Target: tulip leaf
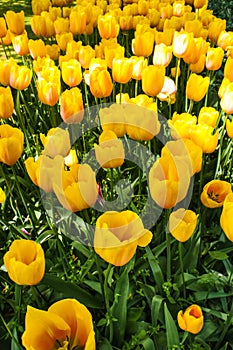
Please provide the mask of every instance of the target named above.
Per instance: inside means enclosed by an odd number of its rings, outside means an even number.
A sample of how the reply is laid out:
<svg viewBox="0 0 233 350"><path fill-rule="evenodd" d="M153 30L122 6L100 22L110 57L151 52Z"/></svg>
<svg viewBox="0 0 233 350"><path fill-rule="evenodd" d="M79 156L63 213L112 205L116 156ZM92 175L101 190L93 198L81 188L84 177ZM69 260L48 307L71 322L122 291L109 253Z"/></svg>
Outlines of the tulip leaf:
<svg viewBox="0 0 233 350"><path fill-rule="evenodd" d="M157 295L155 295L152 300L151 307L151 316L153 328L157 326L157 322L159 317L159 314L163 300L163 298L161 296Z"/></svg>
<svg viewBox="0 0 233 350"><path fill-rule="evenodd" d="M44 284L49 286L58 292L64 293L64 297L69 298L74 298L85 305L85 306L95 308L100 308L102 307L102 303L101 299L96 296L92 295L82 288L69 282L64 281L60 278L50 274L45 274L43 279L40 283L40 284Z"/></svg>
<svg viewBox="0 0 233 350"><path fill-rule="evenodd" d="M141 344L145 350L155 350L154 342L151 340L153 339L147 338L143 340L138 344Z"/></svg>
<svg viewBox="0 0 233 350"><path fill-rule="evenodd" d="M119 346L121 346L124 339L125 329L126 329L127 311L127 303L129 292L129 284L128 267L126 267L123 272L120 276L116 283L116 285L114 293L114 300L113 304L111 308L112 314L112 318L113 318L117 319L117 321L113 323L113 337L114 345Z"/></svg>
<svg viewBox="0 0 233 350"><path fill-rule="evenodd" d="M178 331L174 320L173 319L167 307L166 303L165 302L164 307L165 323L166 327L167 345L167 349L170 350L172 350L173 346L175 345L179 346L180 344Z"/></svg>
<svg viewBox="0 0 233 350"><path fill-rule="evenodd" d="M154 256L150 248L147 245L146 249L145 247L147 255L149 264L153 274L154 279L156 283L156 285L160 294L162 294L162 286L164 282L163 274L161 269L159 263Z"/></svg>
<svg viewBox="0 0 233 350"><path fill-rule="evenodd" d="M211 257L212 258L218 260L224 260L228 258L228 256L225 252L219 251L210 251L208 252Z"/></svg>
<svg viewBox="0 0 233 350"><path fill-rule="evenodd" d="M113 349L111 345L108 341L109 340L105 339L104 340L101 344L99 348L99 350L112 350Z"/></svg>

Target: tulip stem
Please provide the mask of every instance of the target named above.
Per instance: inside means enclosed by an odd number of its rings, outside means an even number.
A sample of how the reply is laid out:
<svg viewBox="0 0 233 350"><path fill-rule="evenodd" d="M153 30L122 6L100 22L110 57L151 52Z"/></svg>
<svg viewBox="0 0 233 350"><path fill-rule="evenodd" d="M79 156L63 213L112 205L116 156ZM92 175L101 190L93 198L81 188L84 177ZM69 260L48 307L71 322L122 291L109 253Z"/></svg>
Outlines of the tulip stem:
<svg viewBox="0 0 233 350"><path fill-rule="evenodd" d="M215 179L222 175L221 164L221 159L223 147L222 147L224 136L225 130L225 126L227 118L227 115L224 115L224 118L222 128L220 135L220 139L218 151L217 165L216 166L215 177L214 177ZM221 117L221 112L220 114L220 119ZM218 124L218 121L217 122Z"/></svg>
<svg viewBox="0 0 233 350"><path fill-rule="evenodd" d="M21 306L22 298L22 287L20 285L16 284L15 284L15 301L17 317L17 321L20 325Z"/></svg>
<svg viewBox="0 0 233 350"><path fill-rule="evenodd" d="M183 249L182 245L182 241L181 243L180 241L178 245L179 253L180 269L182 277L183 294L184 299L186 299L186 290L185 285L184 270L183 260L182 247Z"/></svg>
<svg viewBox="0 0 233 350"><path fill-rule="evenodd" d="M138 93L138 81L136 78L135 85L135 99Z"/></svg>
<svg viewBox="0 0 233 350"><path fill-rule="evenodd" d="M179 76L180 64L181 59L179 58L177 58L176 63L176 73L175 80L176 90L178 90L178 80Z"/></svg>
<svg viewBox="0 0 233 350"><path fill-rule="evenodd" d="M108 290L108 282L112 266L113 265L109 264L105 272L104 287L104 295L106 308L107 314L106 313L107 319L107 325L109 325L109 341L111 344L113 337L113 328L111 311L110 306Z"/></svg>
<svg viewBox="0 0 233 350"><path fill-rule="evenodd" d="M11 338L12 338L13 342L17 345L18 350L24 350L22 346L21 346L16 338L11 331L4 319L1 313L0 312L0 317L2 322Z"/></svg>
<svg viewBox="0 0 233 350"><path fill-rule="evenodd" d="M194 103L193 99L192 101L191 99L190 102L188 112L189 113L191 114L192 112L193 107Z"/></svg>
<svg viewBox="0 0 233 350"><path fill-rule="evenodd" d="M221 344L228 330L232 323L233 313L233 302L232 302L230 311L229 312L225 325L225 326L215 347L214 350L218 350L220 348L220 344Z"/></svg>
<svg viewBox="0 0 233 350"><path fill-rule="evenodd" d="M168 222L170 214L170 210L168 208L165 212L165 221L166 239L167 257L167 280L168 282L171 278L171 238L170 233L168 227Z"/></svg>

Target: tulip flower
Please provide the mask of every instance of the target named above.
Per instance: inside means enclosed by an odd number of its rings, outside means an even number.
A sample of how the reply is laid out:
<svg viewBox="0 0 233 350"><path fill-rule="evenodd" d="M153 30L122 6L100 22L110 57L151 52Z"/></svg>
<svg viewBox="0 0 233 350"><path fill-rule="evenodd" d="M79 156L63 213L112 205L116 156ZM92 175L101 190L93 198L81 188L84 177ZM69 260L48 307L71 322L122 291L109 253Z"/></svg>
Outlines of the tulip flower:
<svg viewBox="0 0 233 350"><path fill-rule="evenodd" d="M32 40L31 38L28 42L29 52L33 59L37 59L39 57L45 57L47 53L46 51L46 47L44 43L41 39L37 40Z"/></svg>
<svg viewBox="0 0 233 350"><path fill-rule="evenodd" d="M22 33L24 34L18 35L16 36L12 35L12 44L14 49L16 53L22 56L26 56L29 52L28 43L28 38L27 33Z"/></svg>
<svg viewBox="0 0 233 350"><path fill-rule="evenodd" d="M55 35L54 23L49 16L41 16L37 15L39 16L34 16L31 18L31 22L30 22L33 33L37 36L42 37L51 37Z"/></svg>
<svg viewBox="0 0 233 350"><path fill-rule="evenodd" d="M191 136L192 127L196 124L197 120L197 116L186 113L179 114L175 112L174 113L171 120L168 120L168 124L171 130L171 134L173 138L177 139L178 138L190 138Z"/></svg>
<svg viewBox="0 0 233 350"><path fill-rule="evenodd" d="M174 80L166 76L165 77L164 84L161 91L160 92L157 96L160 101L167 101L167 102L172 104L175 103L176 99L175 94L176 96L176 90L177 92L176 86Z"/></svg>
<svg viewBox="0 0 233 350"><path fill-rule="evenodd" d="M226 122L226 127L227 135L231 138L233 138L233 119L229 120L231 119L227 119Z"/></svg>
<svg viewBox="0 0 233 350"><path fill-rule="evenodd" d="M46 155L52 158L54 158L58 155L62 155L64 158L69 152L71 147L70 143L70 139L68 130L60 129L62 128L56 127L58 128L53 128L48 131L47 136L41 133L40 135L40 139L44 147L42 154Z"/></svg>
<svg viewBox="0 0 233 350"><path fill-rule="evenodd" d="M60 100L60 113L62 118L65 123L69 124L76 123L80 123L82 120L84 116L84 106L82 96L82 94L79 88L75 87L69 90L65 90L61 95Z"/></svg>
<svg viewBox="0 0 233 350"><path fill-rule="evenodd" d="M129 82L132 77L133 67L133 62L128 58L114 58L112 62L112 74L113 80L119 83L125 84Z"/></svg>
<svg viewBox="0 0 233 350"><path fill-rule="evenodd" d="M15 65L17 65L17 62L12 58L8 59L10 60L0 60L0 83L5 86L10 85L10 76L11 68Z"/></svg>
<svg viewBox="0 0 233 350"><path fill-rule="evenodd" d="M124 161L125 155L124 149L122 141L118 139L116 134L112 131L103 131L99 138L99 145L94 144L95 148L95 155L98 162L102 168L114 168L122 165Z"/></svg>
<svg viewBox="0 0 233 350"><path fill-rule="evenodd" d="M223 95L220 102L221 107L224 112L228 114L232 114L233 112L233 82L227 84L224 90Z"/></svg>
<svg viewBox="0 0 233 350"><path fill-rule="evenodd" d="M67 167L71 167L73 164L77 164L78 162L78 160L76 152L74 149L71 149L67 156L64 158L64 162Z"/></svg>
<svg viewBox="0 0 233 350"><path fill-rule="evenodd" d="M204 319L202 311L200 307L200 306L193 304L186 309L184 313L182 312L184 311L179 311L177 318L179 326L182 330L189 332L193 334L198 334L201 330L203 327L204 323Z"/></svg>
<svg viewBox="0 0 233 350"><path fill-rule="evenodd" d="M8 251L4 256L3 260L8 272L10 279L19 285L29 285L29 286L38 284L42 279L44 275L45 269L45 261L44 252L40 244L30 240L26 240L22 239L13 241Z"/></svg>
<svg viewBox="0 0 233 350"><path fill-rule="evenodd" d="M229 56L226 61L224 68L224 77L230 80L230 82L233 82L233 58Z"/></svg>
<svg viewBox="0 0 233 350"><path fill-rule="evenodd" d="M34 15L40 15L42 11L49 11L49 6L50 8L51 4L50 0L32 0L32 11Z"/></svg>
<svg viewBox="0 0 233 350"><path fill-rule="evenodd" d="M156 45L163 43L168 46L171 46L173 41L174 32L175 32L174 28L166 28L168 29L163 29L165 30L161 32L156 30L155 33L155 41Z"/></svg>
<svg viewBox="0 0 233 350"><path fill-rule="evenodd" d="M219 36L218 39L217 44L219 48L220 46L223 50L227 50L228 47L233 46L233 33L232 31L228 31L222 30L224 31L221 31Z"/></svg>
<svg viewBox="0 0 233 350"><path fill-rule="evenodd" d="M1 87L0 88L0 118L7 119L11 117L13 113L14 109L14 102L11 91L10 87L5 87L7 88Z"/></svg>
<svg viewBox="0 0 233 350"><path fill-rule="evenodd" d="M57 60L59 57L60 53L60 49L58 45L56 44L51 44L53 45L48 45L44 46L46 47L46 52L47 56L48 56L53 60Z"/></svg>
<svg viewBox="0 0 233 350"><path fill-rule="evenodd" d="M70 33L66 33L56 34L56 39L57 43L61 50L65 51L67 47L67 43L72 41L73 39L73 34L69 32Z"/></svg>
<svg viewBox="0 0 233 350"><path fill-rule="evenodd" d="M198 215L194 212L190 210L186 210L183 208L181 208L171 213L169 219L169 230L173 237L180 242L186 242L192 235L196 227L197 223Z"/></svg>
<svg viewBox="0 0 233 350"><path fill-rule="evenodd" d="M60 203L68 210L75 212L91 207L95 204L98 194L98 189L94 172L88 164L74 164L69 171L62 172L62 176L54 180L53 189Z"/></svg>
<svg viewBox="0 0 233 350"><path fill-rule="evenodd" d="M149 172L149 187L152 199L162 208L168 209L173 207L179 202L184 199L187 193L190 181L190 169L185 160L179 158L174 156L172 160L171 157L163 156L157 160L151 168Z"/></svg>
<svg viewBox="0 0 233 350"><path fill-rule="evenodd" d="M233 194L231 193L229 193L225 198L223 205L223 209L220 218L220 223L221 227L228 239L232 242L233 242L233 225L232 221L233 215Z"/></svg>
<svg viewBox="0 0 233 350"><path fill-rule="evenodd" d="M194 73L192 73L189 78L187 82L186 89L186 94L187 98L196 102L198 102L203 99L203 98L206 94L208 90L210 82L210 78L208 77L203 77Z"/></svg>
<svg viewBox="0 0 233 350"><path fill-rule="evenodd" d="M165 76L165 67L161 66L148 65L143 71L142 74L142 89L144 93L150 96L156 96L162 89L164 84Z"/></svg>
<svg viewBox="0 0 233 350"><path fill-rule="evenodd" d="M99 68L94 69L90 75L90 90L93 96L97 98L102 98L110 96L112 92L113 86L112 80L109 72L105 69L101 67L97 67Z"/></svg>
<svg viewBox="0 0 233 350"><path fill-rule="evenodd" d="M10 166L14 165L21 156L23 151L24 135L22 131L7 124L2 124L4 125L0 125L0 162L4 163Z"/></svg>
<svg viewBox="0 0 233 350"><path fill-rule="evenodd" d="M226 30L226 20L223 20L219 18L215 18L214 20L209 23L208 32L208 36L211 42L217 43L219 36L222 31Z"/></svg>
<svg viewBox="0 0 233 350"><path fill-rule="evenodd" d="M209 208L215 208L220 207L222 206L227 195L232 192L231 185L231 184L225 181L221 180L213 180L209 182L204 186L204 187L200 198L203 205Z"/></svg>
<svg viewBox="0 0 233 350"><path fill-rule="evenodd" d="M153 56L153 65L167 67L170 63L172 59L173 55L172 50L172 46L168 46L162 43L155 46Z"/></svg>
<svg viewBox="0 0 233 350"><path fill-rule="evenodd" d="M83 7L80 6L79 9L71 11L69 19L70 25L70 32L74 35L80 34L84 34L86 30L87 22L87 14Z"/></svg>
<svg viewBox="0 0 233 350"><path fill-rule="evenodd" d="M224 51L222 48L218 47L216 48L209 48L207 52L206 61L206 68L209 70L217 70L221 67L224 56Z"/></svg>
<svg viewBox="0 0 233 350"><path fill-rule="evenodd" d="M116 266L123 266L132 259L136 252L137 246L145 247L149 244L152 238L152 234L149 230L145 229L139 216L133 212L128 210L121 212L112 211L106 212L99 217L96 222L96 227L94 237L94 248L97 254L101 256L102 259Z"/></svg>
<svg viewBox="0 0 233 350"><path fill-rule="evenodd" d="M132 39L132 51L135 56L140 56L147 57L151 55L153 51L154 45L154 32L151 30L147 30L146 32L140 33L135 32L135 37L136 38Z"/></svg>
<svg viewBox="0 0 233 350"><path fill-rule="evenodd" d="M98 18L98 24L97 26L100 36L105 39L115 38L118 36L120 27L118 23L117 22L116 18L112 15L108 13L104 14L106 15L100 15Z"/></svg>
<svg viewBox="0 0 233 350"><path fill-rule="evenodd" d="M41 102L48 105L53 106L58 102L60 95L61 86L60 77L60 72L56 66L50 68L46 67L42 68L38 78L37 85L38 96Z"/></svg>
<svg viewBox="0 0 233 350"><path fill-rule="evenodd" d="M25 28L24 19L24 11L17 13L13 11L7 11L5 15L5 17L8 29L14 34L19 35L23 33Z"/></svg>
<svg viewBox="0 0 233 350"><path fill-rule="evenodd" d="M82 74L81 65L79 61L75 59L71 59L66 62L63 62L61 68L62 78L65 83L69 86L72 87L76 86L80 84L82 80Z"/></svg>
<svg viewBox="0 0 233 350"><path fill-rule="evenodd" d="M218 130L214 133L213 134L214 128L204 124L198 124L196 125L192 125L190 133L190 137L196 145L200 146L202 149L203 153L210 153L214 152L218 144Z"/></svg>
<svg viewBox="0 0 233 350"><path fill-rule="evenodd" d="M112 69L113 61L114 58L119 59L124 58L125 48L119 44L115 43L111 43L113 44L107 45L104 48L104 56L107 63L108 68ZM110 38L109 40L111 40Z"/></svg>
<svg viewBox="0 0 233 350"><path fill-rule="evenodd" d="M136 80L141 80L142 78L142 71L147 67L148 63L147 59L146 59L143 57L131 56L131 60L133 65L132 78Z"/></svg>
<svg viewBox="0 0 233 350"><path fill-rule="evenodd" d="M95 335L92 320L92 316L86 307L75 299L63 299L52 304L47 311L39 310L28 305L25 320L25 330L22 336L22 343L26 350L35 349L39 350L50 349L73 349L94 350L96 349L95 340Z"/></svg>
<svg viewBox="0 0 233 350"><path fill-rule="evenodd" d="M101 126L104 131L106 130L110 130L114 132L118 137L122 137L126 132L126 122L125 118L124 107L120 104L113 104L108 108L104 108L100 109L100 118Z"/></svg>
<svg viewBox="0 0 233 350"><path fill-rule="evenodd" d="M2 38L6 36L7 32L6 23L4 18L2 17L0 17L0 38Z"/></svg>
<svg viewBox="0 0 233 350"><path fill-rule="evenodd" d="M185 56L188 53L186 52L190 52L190 48L192 47L194 39L193 33L183 32L185 31L181 32L175 31L173 41L173 45L172 43L173 49L173 53L177 58L181 58Z"/></svg>
<svg viewBox="0 0 233 350"><path fill-rule="evenodd" d="M10 77L9 82L11 87L18 90L22 90L26 89L30 85L32 77L32 73L31 69L26 66L13 65L10 72Z"/></svg>
<svg viewBox="0 0 233 350"><path fill-rule="evenodd" d="M214 128L218 119L219 115L219 111L212 107L202 107L199 112L198 119L198 123L200 124L204 124Z"/></svg>
<svg viewBox="0 0 233 350"><path fill-rule="evenodd" d="M6 195L4 191L3 192L2 188L0 188L0 203L3 203L6 199Z"/></svg>
<svg viewBox="0 0 233 350"><path fill-rule="evenodd" d="M78 56L79 62L80 62L82 67L86 69L89 68L90 63L92 58L96 57L95 56L95 52L93 48L89 45L85 45L87 46L81 46L79 52L79 58Z"/></svg>
<svg viewBox="0 0 233 350"><path fill-rule="evenodd" d="M69 31L70 27L70 24L69 19L60 17L59 17L54 21L53 25L54 23L54 29L56 34L60 34L69 32L70 30Z"/></svg>

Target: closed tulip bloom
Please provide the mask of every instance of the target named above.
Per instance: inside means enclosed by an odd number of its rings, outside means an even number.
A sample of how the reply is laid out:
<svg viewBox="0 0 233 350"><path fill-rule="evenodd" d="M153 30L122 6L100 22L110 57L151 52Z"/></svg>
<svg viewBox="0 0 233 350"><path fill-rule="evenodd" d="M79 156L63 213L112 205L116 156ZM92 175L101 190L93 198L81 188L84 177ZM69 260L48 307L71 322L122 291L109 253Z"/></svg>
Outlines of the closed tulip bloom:
<svg viewBox="0 0 233 350"><path fill-rule="evenodd" d="M57 34L66 33L70 31L70 24L69 19L64 18L60 17L58 18L54 21L54 25L55 33Z"/></svg>
<svg viewBox="0 0 233 350"><path fill-rule="evenodd" d="M119 19L119 23L121 31L123 31L123 32L128 30L133 29L133 16L131 15L125 16L121 15Z"/></svg>
<svg viewBox="0 0 233 350"><path fill-rule="evenodd" d="M218 47L219 48L209 48L207 52L206 61L206 68L209 70L217 70L221 67L224 56L224 51L222 48Z"/></svg>
<svg viewBox="0 0 233 350"><path fill-rule="evenodd" d="M13 11L7 11L5 15L5 17L8 29L14 34L19 35L23 33L25 28L24 19L24 11L21 11L17 13Z"/></svg>
<svg viewBox="0 0 233 350"><path fill-rule="evenodd" d="M208 0L194 0L194 5L195 9L199 9L205 6L205 5L207 6L208 4Z"/></svg>
<svg viewBox="0 0 233 350"><path fill-rule="evenodd" d="M174 157L173 160L169 157L164 156L158 159L151 168L149 172L149 187L152 199L162 208L168 209L173 207L179 202L184 199L187 193L190 181L190 171L185 160L181 159L178 157Z"/></svg>
<svg viewBox="0 0 233 350"><path fill-rule="evenodd" d="M46 37L51 37L56 34L55 33L54 25L53 21L48 17L50 16L41 16L37 15L39 16L34 16L31 18L31 22L30 22L33 33L37 36Z"/></svg>
<svg viewBox="0 0 233 350"><path fill-rule="evenodd" d="M109 39L111 38L115 38L118 36L120 27L116 19L113 15L106 13L108 14L102 15L101 14L98 18L98 23L97 27L101 38Z"/></svg>
<svg viewBox="0 0 233 350"><path fill-rule="evenodd" d="M143 57L131 56L132 64L133 62L133 67L132 78L136 80L141 80L142 78L142 71L147 67L148 63L147 59L146 59Z"/></svg>
<svg viewBox="0 0 233 350"><path fill-rule="evenodd" d="M190 70L192 73L196 73L198 74L202 72L204 70L206 61L206 56L205 54L201 54L199 57L198 61L195 63L191 63L189 66Z"/></svg>
<svg viewBox="0 0 233 350"><path fill-rule="evenodd" d="M215 18L214 20L209 23L208 32L208 36L211 42L217 43L219 36L222 31L226 29L226 20L223 20L219 18Z"/></svg>
<svg viewBox="0 0 233 350"><path fill-rule="evenodd" d="M233 242L233 227L232 223L233 213L233 194L231 193L229 193L225 198L222 211L220 218L220 223L221 227L228 239L232 242Z"/></svg>
<svg viewBox="0 0 233 350"><path fill-rule="evenodd" d="M204 187L200 198L203 205L209 208L214 208L221 207L223 204L226 197L229 193L232 193L231 184L228 182L220 180L213 180L209 182L204 186Z"/></svg>
<svg viewBox="0 0 233 350"><path fill-rule="evenodd" d="M228 114L232 114L233 112L233 82L227 84L224 92L220 102L221 107L224 112Z"/></svg>
<svg viewBox="0 0 233 350"><path fill-rule="evenodd" d="M82 67L86 69L89 68L90 63L92 58L96 57L95 56L95 50L89 45L85 45L87 46L82 46L80 47L79 56L79 62L80 62Z"/></svg>
<svg viewBox="0 0 233 350"><path fill-rule="evenodd" d="M67 43L73 41L73 34L69 32L70 33L66 33L56 34L56 39L57 43L61 50L65 51L67 47Z"/></svg>
<svg viewBox="0 0 233 350"><path fill-rule="evenodd" d="M106 45L104 48L104 57L107 63L108 68L112 69L113 59L115 58L117 59L124 58L125 50L125 48L119 44L115 43L114 43L110 45Z"/></svg>
<svg viewBox="0 0 233 350"><path fill-rule="evenodd" d="M79 61L75 59L70 59L69 61L65 62L63 62L61 68L62 78L65 83L69 86L72 87L76 86L80 84L82 80L82 74L81 65Z"/></svg>
<svg viewBox="0 0 233 350"><path fill-rule="evenodd" d="M169 103L175 103L176 97L175 97L177 89L176 90L176 86L174 80L166 76L165 77L164 84L161 91L160 92L157 96L160 101L166 101Z"/></svg>
<svg viewBox="0 0 233 350"><path fill-rule="evenodd" d="M181 58L185 56L190 50L191 46L192 47L194 39L193 33L183 32L179 32L175 31L173 39L173 43L172 45L173 49L173 53L177 58Z"/></svg>
<svg viewBox="0 0 233 350"><path fill-rule="evenodd" d="M129 262L136 253L137 246L145 247L149 244L152 238L152 233L144 228L143 224L139 216L133 212L128 210L123 212L110 211L103 214L97 219L94 240L94 248L97 254L101 256L102 259L116 266L122 266Z"/></svg>
<svg viewBox="0 0 233 350"><path fill-rule="evenodd" d="M42 69L41 73L40 73L38 78L37 85L38 96L41 102L48 105L53 106L58 102L60 95L61 86L60 79L60 72L56 66L54 67Z"/></svg>
<svg viewBox="0 0 233 350"><path fill-rule="evenodd" d="M46 55L50 57L51 59L55 61L59 58L60 54L60 49L58 45L56 44L48 45L50 44L46 45Z"/></svg>
<svg viewBox="0 0 233 350"><path fill-rule="evenodd" d="M219 36L218 38L217 45L223 49L223 50L227 50L228 47L233 46L233 33L232 31L228 31L222 30L224 31L221 31Z"/></svg>
<svg viewBox="0 0 233 350"><path fill-rule="evenodd" d="M3 203L6 199L6 195L4 191L3 192L2 188L0 188L0 203Z"/></svg>
<svg viewBox="0 0 233 350"><path fill-rule="evenodd" d="M47 68L51 68L55 66L55 62L49 57L48 56L44 57L38 57L37 60L33 60L33 69L35 72L37 76L39 76L44 68L44 66L47 70Z"/></svg>
<svg viewBox="0 0 233 350"><path fill-rule="evenodd" d="M94 69L90 75L90 90L93 96L97 98L102 98L110 96L112 92L113 86L112 80L110 74L107 70L101 67Z"/></svg>
<svg viewBox="0 0 233 350"><path fill-rule="evenodd" d="M50 349L55 349L59 343L59 349L76 349L81 348L85 350L96 350L95 339L95 335L92 320L92 316L86 307L75 299L64 299L53 303L47 311L39 310L28 305L25 320L25 330L22 336L22 343L26 350L35 349L39 350Z"/></svg>
<svg viewBox="0 0 233 350"><path fill-rule="evenodd" d="M175 30L172 28L168 28L161 32L156 30L155 33L155 41L156 45L163 43L164 44L168 46L171 46L173 41L173 38Z"/></svg>
<svg viewBox="0 0 233 350"><path fill-rule="evenodd" d="M153 65L162 66L167 67L170 63L172 59L173 55L172 50L172 46L168 46L162 43L155 46L153 56Z"/></svg>
<svg viewBox="0 0 233 350"><path fill-rule="evenodd" d="M5 86L10 85L10 74L11 70L14 65L17 65L17 62L12 58L8 59L10 60L0 60L0 84L4 85Z"/></svg>
<svg viewBox="0 0 233 350"><path fill-rule="evenodd" d="M200 37L200 34L203 27L202 24L200 20L196 19L197 20L187 20L185 23L185 31L189 33L193 33L195 38Z"/></svg>
<svg viewBox="0 0 233 350"><path fill-rule="evenodd" d="M38 284L42 279L44 275L45 269L45 261L44 252L40 244L30 240L23 240L15 240L11 245L8 252L4 256L4 263L7 269L9 276L11 280L19 285L28 285L30 286Z"/></svg>
<svg viewBox="0 0 233 350"><path fill-rule="evenodd" d="M49 11L49 6L50 8L51 4L50 0L39 0L41 1L36 0L32 0L32 11L34 15L40 15L42 11Z"/></svg>
<svg viewBox="0 0 233 350"><path fill-rule="evenodd" d="M5 37L7 33L7 29L5 19L2 17L0 17L0 38L1 38Z"/></svg>
<svg viewBox="0 0 233 350"><path fill-rule="evenodd" d="M25 56L29 53L28 42L28 37L26 32L20 35L14 36L12 34L12 44L15 51L18 55Z"/></svg>
<svg viewBox="0 0 233 350"><path fill-rule="evenodd" d="M60 203L68 210L75 212L80 211L93 206L97 199L98 193L98 189L94 172L88 164L74 164L70 169L70 171L65 171L62 180L62 185L60 179L53 184L53 189Z"/></svg>
<svg viewBox="0 0 233 350"><path fill-rule="evenodd" d="M124 84L128 83L131 78L132 78L133 66L133 62L128 58L118 58L120 59L114 58L112 64L112 72L113 80L119 83L123 83Z"/></svg>
<svg viewBox="0 0 233 350"><path fill-rule="evenodd" d="M226 122L226 127L227 135L231 138L233 138L233 120L227 119Z"/></svg>
<svg viewBox="0 0 233 350"><path fill-rule="evenodd" d="M80 7L80 9L71 11L69 19L70 21L70 32L74 35L80 34L84 34L86 30L87 22L87 14L83 7Z"/></svg>
<svg viewBox="0 0 233 350"><path fill-rule="evenodd" d="M62 118L64 122L68 124L79 123L81 122L84 116L84 106L83 101L82 94L79 88L75 87L69 90L65 90L61 95L60 102L60 113Z"/></svg>
<svg viewBox="0 0 233 350"><path fill-rule="evenodd" d="M199 124L203 124L208 125L214 128L218 119L219 115L219 111L212 107L202 107L199 113L198 118L198 122Z"/></svg>
<svg viewBox="0 0 233 350"><path fill-rule="evenodd" d="M197 334L202 330L204 323L204 319L203 314L201 308L197 305L193 304L186 309L184 313L182 312L184 311L179 311L177 318L179 326L182 330L189 332L193 334Z"/></svg>
<svg viewBox="0 0 233 350"><path fill-rule="evenodd" d="M173 237L180 242L186 242L192 235L196 227L197 223L198 215L194 212L190 210L186 210L183 208L181 208L171 213L169 219L169 230Z"/></svg>
<svg viewBox="0 0 233 350"><path fill-rule="evenodd" d="M23 66L15 65L11 68L10 75L10 86L18 90L23 90L27 88L30 85L32 77L32 73L31 69L26 66Z"/></svg>
<svg viewBox="0 0 233 350"><path fill-rule="evenodd" d="M118 137L122 137L126 132L126 124L125 113L125 109L122 104L121 104L115 103L117 104L113 104L108 108L104 108L100 109L100 118L101 126L104 131L107 130L113 131Z"/></svg>
<svg viewBox="0 0 233 350"><path fill-rule="evenodd" d="M224 77L230 80L230 82L233 82L233 58L229 56L226 61L224 68Z"/></svg>
<svg viewBox="0 0 233 350"><path fill-rule="evenodd" d="M171 134L174 139L183 138L191 138L192 127L196 124L197 120L197 116L186 113L179 114L175 112L174 113L171 120L168 120L168 124L171 130Z"/></svg>
<svg viewBox="0 0 233 350"><path fill-rule="evenodd" d="M202 100L206 94L208 90L210 82L210 78L208 77L203 77L194 73L192 73L189 78L187 82L186 89L186 94L187 98L192 100L196 102L198 102Z"/></svg>
<svg viewBox="0 0 233 350"><path fill-rule="evenodd" d="M11 91L10 87L5 87L7 88L1 87L0 88L0 118L7 119L11 117L13 113L14 109L14 102Z"/></svg>
<svg viewBox="0 0 233 350"><path fill-rule="evenodd" d="M58 155L60 155L64 157L68 155L69 152L71 147L69 134L68 130L66 130L62 129L58 127L56 128L51 128L48 132L46 136L44 134L40 133L40 139L44 147L44 149L42 152L43 155L46 155L52 158L54 158Z"/></svg>
<svg viewBox="0 0 233 350"><path fill-rule="evenodd" d="M134 55L139 56L147 57L151 55L153 51L154 45L154 32L148 30L143 33L136 34L138 33L136 31L135 36L135 37L132 41L132 50Z"/></svg>
<svg viewBox="0 0 233 350"><path fill-rule="evenodd" d="M67 156L64 158L64 162L67 167L71 167L73 165L78 163L78 160L76 151L73 149L71 149Z"/></svg>
<svg viewBox="0 0 233 350"><path fill-rule="evenodd" d="M190 137L194 142L195 144L199 145L202 149L203 153L210 153L214 152L218 144L218 134L219 136L218 129L213 135L213 132L214 128L204 124L198 124L191 127Z"/></svg>
<svg viewBox="0 0 233 350"><path fill-rule="evenodd" d="M224 77L222 80L221 84L218 91L218 96L221 100L222 98L225 93L226 89L227 89L229 84L231 83L229 79Z"/></svg>
<svg viewBox="0 0 233 350"><path fill-rule="evenodd" d="M143 92L149 96L156 96L161 91L164 84L165 76L165 67L161 66L158 66L150 65L144 69L142 73L142 88Z"/></svg>
<svg viewBox="0 0 233 350"><path fill-rule="evenodd" d="M122 141L118 139L116 134L112 131L103 131L99 138L99 145L95 145L95 155L98 162L102 168L114 168L122 165L124 161L125 156L124 149Z"/></svg>
<svg viewBox="0 0 233 350"><path fill-rule="evenodd" d="M45 57L47 53L45 44L44 43L41 39L37 40L35 40L29 39L28 44L29 50L31 55L33 59L37 59L39 57Z"/></svg>
<svg viewBox="0 0 233 350"><path fill-rule="evenodd" d="M7 124L3 124L5 125L0 125L0 162L4 163L10 166L14 165L21 156L23 151L24 135L20 129L12 127Z"/></svg>

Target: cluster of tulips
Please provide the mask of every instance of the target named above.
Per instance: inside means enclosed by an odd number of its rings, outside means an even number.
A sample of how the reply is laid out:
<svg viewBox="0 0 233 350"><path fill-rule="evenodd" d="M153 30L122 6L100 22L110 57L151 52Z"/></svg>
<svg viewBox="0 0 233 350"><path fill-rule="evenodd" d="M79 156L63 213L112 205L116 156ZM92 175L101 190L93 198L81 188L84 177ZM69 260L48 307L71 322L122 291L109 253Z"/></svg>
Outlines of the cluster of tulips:
<svg viewBox="0 0 233 350"><path fill-rule="evenodd" d="M112 169L120 169L127 163L126 148L127 140L133 140L153 151L155 159L148 173L148 192L156 206L168 212L167 231L182 245L197 231L198 223L202 218L201 205L207 208L223 208L220 219L220 225L227 238L233 242L232 216L233 212L232 176L233 100L233 32L226 31L226 21L215 17L208 7L208 0L149 0L111 0L74 1L62 0L32 0L32 13L29 30L25 30L24 12L7 11L0 19L0 38L4 54L0 61L0 162L13 169L16 162L22 160L31 181L45 193L53 193L63 208L78 215L102 199L103 183L98 182L95 172L89 164L79 163L77 144L72 144L72 128L80 126L87 130L95 118L99 140L90 144L84 133L85 146L93 148L97 164L109 174ZM96 346L92 316L85 306L74 299L65 299L52 304L46 312L28 305L22 342L25 349L77 349L94 350ZM139 212L129 209L122 211L106 211L94 219L95 226L93 244L95 253L111 265L124 266L134 257L138 246L147 247L153 239L153 228L145 226ZM45 254L40 244L30 239L14 240L4 257L4 263L10 278L18 285L34 286L42 281L45 271ZM196 334L203 328L204 320L200 306L193 304L176 316L181 330ZM198 198L198 211L189 210L181 204L190 193L191 182L199 172ZM216 159L215 177L207 182L205 178L205 162L212 154ZM221 68L223 72L213 104L211 97L211 89ZM163 134L168 135L163 147L155 148L155 139ZM1 189L0 202L5 202L12 192ZM32 130L29 119L37 116L38 130ZM169 262L171 241L167 237L167 252ZM91 115L92 106L98 106L96 116ZM167 279L171 279L171 265L167 270ZM158 117L160 112L165 117L166 123ZM33 149L36 138L36 155ZM34 107L34 116L30 113Z"/></svg>

